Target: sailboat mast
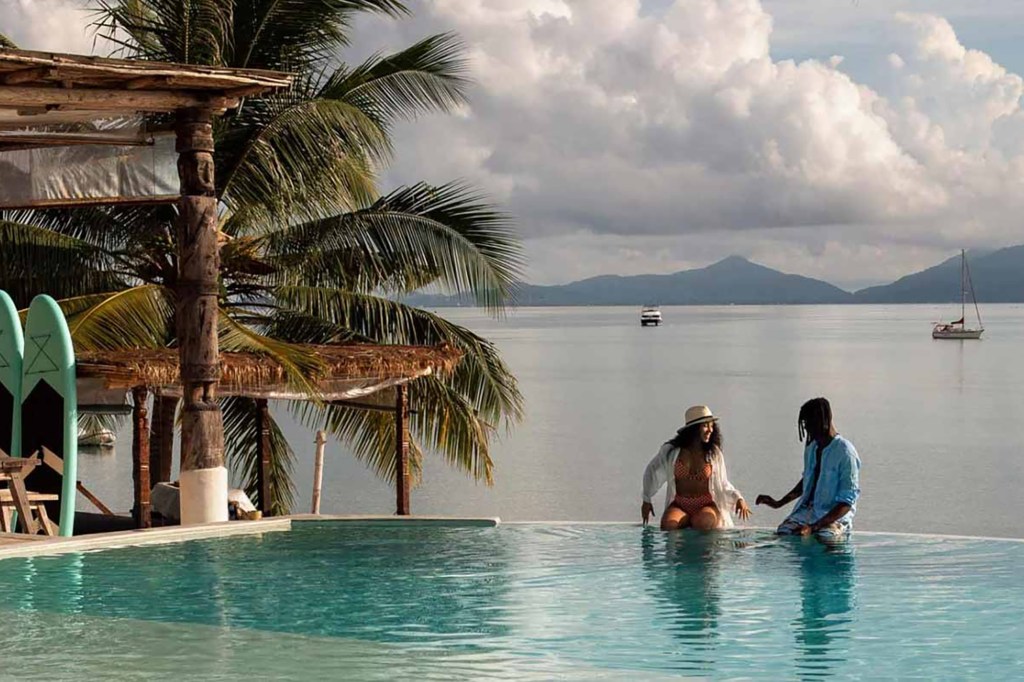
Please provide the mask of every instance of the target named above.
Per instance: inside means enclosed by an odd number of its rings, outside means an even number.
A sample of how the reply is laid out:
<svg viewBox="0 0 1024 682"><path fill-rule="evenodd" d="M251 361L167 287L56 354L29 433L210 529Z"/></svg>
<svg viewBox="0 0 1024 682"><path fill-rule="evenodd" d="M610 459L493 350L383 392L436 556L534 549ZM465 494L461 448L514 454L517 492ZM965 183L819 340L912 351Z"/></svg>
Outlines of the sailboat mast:
<svg viewBox="0 0 1024 682"><path fill-rule="evenodd" d="M963 248L961 251L961 301L962 305L961 316L961 325L965 327L965 305L966 283L966 266L965 251Z"/></svg>
<svg viewBox="0 0 1024 682"><path fill-rule="evenodd" d="M983 324L981 319L976 296L976 293L973 286L973 282L970 274L969 265L967 265L965 259L964 264L966 276L966 280L971 292L973 302L976 312L979 328L983 328Z"/></svg>

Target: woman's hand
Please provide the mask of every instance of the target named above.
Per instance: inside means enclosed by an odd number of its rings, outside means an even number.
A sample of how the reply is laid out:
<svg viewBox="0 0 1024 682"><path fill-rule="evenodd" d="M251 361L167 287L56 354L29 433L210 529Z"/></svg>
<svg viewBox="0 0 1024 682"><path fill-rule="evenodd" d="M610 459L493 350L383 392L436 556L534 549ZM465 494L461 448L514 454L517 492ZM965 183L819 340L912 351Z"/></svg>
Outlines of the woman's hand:
<svg viewBox="0 0 1024 682"><path fill-rule="evenodd" d="M735 507L735 514L745 521L751 516L751 511L744 499L741 498L737 500Z"/></svg>
<svg viewBox="0 0 1024 682"><path fill-rule="evenodd" d="M653 515L654 511L653 504L649 502L643 502L641 508L641 513L643 525L648 525L648 519Z"/></svg>
<svg viewBox="0 0 1024 682"><path fill-rule="evenodd" d="M770 496L765 494L761 494L756 497L755 501L755 505L760 505L764 504L774 509L778 509L781 505L780 503Z"/></svg>

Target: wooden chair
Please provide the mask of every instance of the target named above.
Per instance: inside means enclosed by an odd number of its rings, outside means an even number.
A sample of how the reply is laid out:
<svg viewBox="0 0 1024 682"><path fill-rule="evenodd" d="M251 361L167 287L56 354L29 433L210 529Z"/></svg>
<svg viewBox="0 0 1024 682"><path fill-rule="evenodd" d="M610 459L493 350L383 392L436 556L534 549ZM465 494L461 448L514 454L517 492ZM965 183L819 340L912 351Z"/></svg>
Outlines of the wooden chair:
<svg viewBox="0 0 1024 682"><path fill-rule="evenodd" d="M48 535L57 535L59 530L47 515L44 502L59 499L56 495L41 494L27 491L24 484L24 479L32 468L41 464L40 460L29 458L12 458L0 453L0 481L7 482L7 487L0 490L0 531L11 532L13 524L13 514L17 511L19 524L24 533L34 535L41 530Z"/></svg>
<svg viewBox="0 0 1024 682"><path fill-rule="evenodd" d="M13 513L18 512L18 524L24 533L34 535L40 531L49 536L59 535L59 524L49 517L44 502L59 501L60 495L34 492L24 489L24 478L33 467L43 465L48 467L63 477L64 473L63 459L45 447L29 458L10 458L0 449L0 481L7 481L9 487L0 489L0 532L13 532ZM106 516L114 513L80 482L76 481L76 488Z"/></svg>
<svg viewBox="0 0 1024 682"><path fill-rule="evenodd" d="M36 532L41 529L46 536L59 536L59 526L50 519L46 511L45 502L58 501L60 495L39 493L26 491L26 500L30 519L34 518L38 525L35 529L22 528L26 532ZM12 525L12 517L18 506L15 501L11 490L5 489L0 489L0 532L13 532ZM19 521L23 514L19 513Z"/></svg>

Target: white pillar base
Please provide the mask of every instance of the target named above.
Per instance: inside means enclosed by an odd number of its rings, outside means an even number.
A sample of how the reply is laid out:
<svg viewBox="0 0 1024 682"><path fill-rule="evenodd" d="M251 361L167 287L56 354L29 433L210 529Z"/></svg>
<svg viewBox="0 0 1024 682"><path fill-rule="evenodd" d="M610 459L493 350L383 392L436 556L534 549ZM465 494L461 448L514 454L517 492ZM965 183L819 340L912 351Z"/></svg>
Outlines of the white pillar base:
<svg viewBox="0 0 1024 682"><path fill-rule="evenodd" d="M185 471L180 474L180 520L182 526L228 521L228 476L225 466L216 468Z"/></svg>

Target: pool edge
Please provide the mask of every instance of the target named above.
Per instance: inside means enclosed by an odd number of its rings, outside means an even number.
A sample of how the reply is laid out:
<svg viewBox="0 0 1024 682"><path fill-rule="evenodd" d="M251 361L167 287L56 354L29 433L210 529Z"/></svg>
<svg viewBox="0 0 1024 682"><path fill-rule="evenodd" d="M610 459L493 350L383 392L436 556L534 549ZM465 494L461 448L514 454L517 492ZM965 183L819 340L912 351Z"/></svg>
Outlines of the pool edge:
<svg viewBox="0 0 1024 682"><path fill-rule="evenodd" d="M20 557L45 556L101 550L125 547L182 542L193 540L256 534L291 530L292 521L288 516L255 521L214 523L183 527L179 526L125 531L78 536L27 540L22 544L0 547L0 560Z"/></svg>
<svg viewBox="0 0 1024 682"><path fill-rule="evenodd" d="M195 540L258 534L291 530L293 523L326 522L348 522L363 525L392 526L400 525L462 527L496 527L501 523L498 517L399 516L389 515L326 515L298 514L251 521L235 521L183 527L179 526L122 531L70 537L41 538L37 536L23 538L25 542L0 547L0 559L50 556L136 546L174 543Z"/></svg>

